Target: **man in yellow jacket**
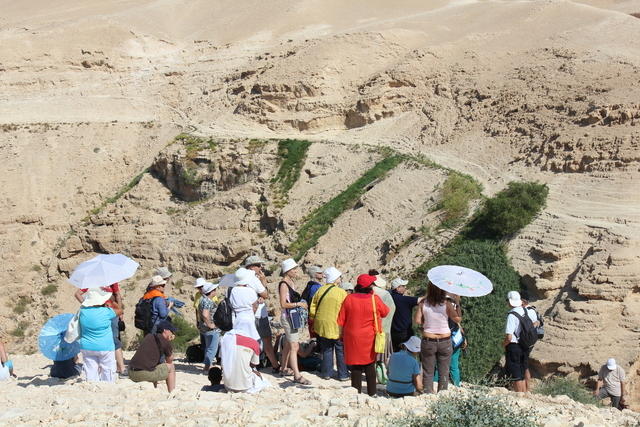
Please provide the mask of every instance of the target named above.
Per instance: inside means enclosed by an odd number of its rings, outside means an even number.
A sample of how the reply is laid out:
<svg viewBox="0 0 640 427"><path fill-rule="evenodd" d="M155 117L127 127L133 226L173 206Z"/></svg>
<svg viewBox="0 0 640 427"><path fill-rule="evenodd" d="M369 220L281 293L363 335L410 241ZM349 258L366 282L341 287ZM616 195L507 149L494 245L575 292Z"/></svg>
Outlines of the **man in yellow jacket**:
<svg viewBox="0 0 640 427"><path fill-rule="evenodd" d="M329 267L324 272L326 284L319 288L312 300L310 310L310 316L313 320L313 328L318 337L318 341L322 357L321 372L320 376L325 379L333 378L334 372L334 351L336 358L337 374L339 381L347 381L351 379L345 363L343 343L340 339L340 328L337 322L337 318L343 302L347 295L346 291L340 288L341 272L334 267Z"/></svg>

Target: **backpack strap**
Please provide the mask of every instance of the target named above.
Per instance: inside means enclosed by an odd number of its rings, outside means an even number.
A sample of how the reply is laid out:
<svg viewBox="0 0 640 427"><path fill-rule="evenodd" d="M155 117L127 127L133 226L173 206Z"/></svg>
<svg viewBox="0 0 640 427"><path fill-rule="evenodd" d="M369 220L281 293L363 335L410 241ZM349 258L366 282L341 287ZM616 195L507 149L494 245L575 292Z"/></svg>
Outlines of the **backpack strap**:
<svg viewBox="0 0 640 427"><path fill-rule="evenodd" d="M513 314L519 321L521 328L521 333L522 331L524 321L524 317L522 316L518 313L514 311L510 311L508 314L508 315ZM514 330L514 335L516 335L516 339L519 336L515 334L515 331Z"/></svg>
<svg viewBox="0 0 640 427"><path fill-rule="evenodd" d="M320 305L324 298L331 290L331 289L335 287L336 286L332 284L332 285L328 287L328 288L322 295L319 299L316 308L316 316L320 306Z"/></svg>

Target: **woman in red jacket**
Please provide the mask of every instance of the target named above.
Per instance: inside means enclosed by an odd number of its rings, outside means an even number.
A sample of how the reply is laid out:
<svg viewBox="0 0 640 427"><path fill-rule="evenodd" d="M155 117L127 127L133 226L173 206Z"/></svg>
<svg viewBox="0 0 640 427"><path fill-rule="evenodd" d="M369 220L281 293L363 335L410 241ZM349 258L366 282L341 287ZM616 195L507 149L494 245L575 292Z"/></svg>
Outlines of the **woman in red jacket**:
<svg viewBox="0 0 640 427"><path fill-rule="evenodd" d="M354 293L347 296L343 303L337 319L338 323L342 328L342 337L344 345L345 363L351 367L351 384L360 394L362 390L362 373L366 373L367 385L367 393L371 396L376 394L375 352L374 348L376 331L382 331L381 318L387 316L389 309L377 295L373 294L372 286L376 277L364 274L358 277ZM374 304L377 316L374 324Z"/></svg>

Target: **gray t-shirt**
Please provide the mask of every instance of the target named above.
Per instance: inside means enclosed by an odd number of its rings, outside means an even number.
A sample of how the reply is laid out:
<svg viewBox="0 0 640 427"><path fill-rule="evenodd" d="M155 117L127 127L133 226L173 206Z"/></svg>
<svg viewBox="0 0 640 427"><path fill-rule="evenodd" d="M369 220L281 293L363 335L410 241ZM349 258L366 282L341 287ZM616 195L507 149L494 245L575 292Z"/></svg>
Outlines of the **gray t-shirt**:
<svg viewBox="0 0 640 427"><path fill-rule="evenodd" d="M599 379L603 381L604 387L610 396L621 396L621 382L625 382L625 374L623 370L620 366L616 366L617 369L611 370L604 364L600 369L598 376Z"/></svg>

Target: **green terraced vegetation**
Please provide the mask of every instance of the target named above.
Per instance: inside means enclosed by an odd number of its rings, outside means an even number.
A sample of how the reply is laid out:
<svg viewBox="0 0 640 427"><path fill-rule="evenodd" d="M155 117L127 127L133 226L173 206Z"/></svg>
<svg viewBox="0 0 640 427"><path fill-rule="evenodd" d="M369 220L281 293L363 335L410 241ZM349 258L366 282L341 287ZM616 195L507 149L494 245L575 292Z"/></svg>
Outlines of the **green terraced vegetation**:
<svg viewBox="0 0 640 427"><path fill-rule="evenodd" d="M278 155L281 161L279 169L272 181L273 187L277 197L276 204L283 205L286 203L288 191L295 185L300 176L300 173L304 165L308 150L312 143L308 141L286 139L278 142Z"/></svg>
<svg viewBox="0 0 640 427"><path fill-rule="evenodd" d="M364 193L369 185L373 182L383 177L391 170L403 161L405 157L398 155L392 155L381 160L364 174L356 181L338 195L309 214L298 231L296 238L289 247L289 251L296 260L302 258L307 251L316 245L321 236L327 232L335 220L346 210L353 207L357 201Z"/></svg>
<svg viewBox="0 0 640 427"><path fill-rule="evenodd" d="M104 208L110 204L114 203L118 200L125 194L138 185L144 174L148 173L149 169L147 168L137 175L128 183L118 190L118 191L114 196L110 197L105 200L97 207L89 211L89 215L95 215L101 212ZM85 222L89 219L85 218Z"/></svg>

